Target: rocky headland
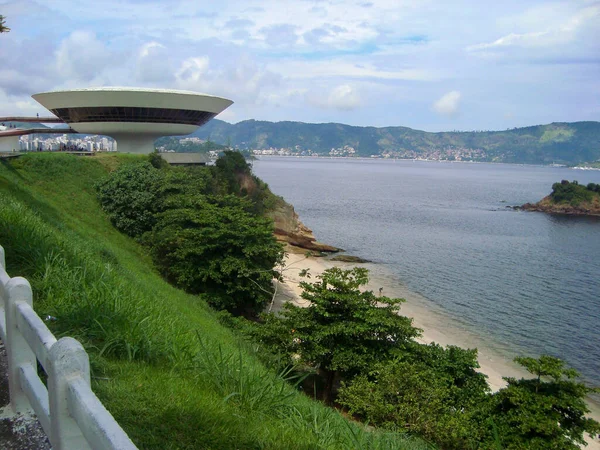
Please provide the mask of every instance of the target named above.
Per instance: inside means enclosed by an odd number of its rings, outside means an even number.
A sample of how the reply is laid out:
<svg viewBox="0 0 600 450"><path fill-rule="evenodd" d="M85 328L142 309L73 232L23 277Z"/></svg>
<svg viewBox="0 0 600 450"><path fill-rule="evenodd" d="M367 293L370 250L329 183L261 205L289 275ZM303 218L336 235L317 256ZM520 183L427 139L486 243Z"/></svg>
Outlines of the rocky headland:
<svg viewBox="0 0 600 450"><path fill-rule="evenodd" d="M369 263L373 261L371 261L357 256L342 254L344 255L337 255L329 259L332 261L342 262L355 263Z"/></svg>
<svg viewBox="0 0 600 450"><path fill-rule="evenodd" d="M559 202L554 201L551 196L547 196L537 203L525 203L524 205L515 207L515 209L529 211L541 212L554 214L575 215L600 216L600 196L597 196L590 201L582 202L576 205L572 205L571 203Z"/></svg>
<svg viewBox="0 0 600 450"><path fill-rule="evenodd" d="M303 224L300 220L292 205L283 203L267 215L274 220L275 230L275 235L278 241L289 244L294 247L315 252L318 256L322 253L333 253L341 251L341 249L325 244L318 242L310 229Z"/></svg>
<svg viewBox="0 0 600 450"><path fill-rule="evenodd" d="M572 215L600 216L600 184L592 183L585 185L580 185L577 179L571 182L567 180L562 180L553 184L551 194L534 204L528 203L514 208L529 211L536 211L555 214Z"/></svg>

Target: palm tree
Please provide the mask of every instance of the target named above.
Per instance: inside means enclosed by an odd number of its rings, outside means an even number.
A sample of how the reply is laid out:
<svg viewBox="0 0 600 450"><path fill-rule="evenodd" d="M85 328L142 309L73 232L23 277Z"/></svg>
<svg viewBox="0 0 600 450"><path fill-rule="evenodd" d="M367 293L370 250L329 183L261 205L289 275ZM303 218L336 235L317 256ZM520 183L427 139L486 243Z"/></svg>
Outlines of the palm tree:
<svg viewBox="0 0 600 450"><path fill-rule="evenodd" d="M5 20L4 16L0 15L0 33L5 33L10 31L10 28L6 27L5 24Z"/></svg>

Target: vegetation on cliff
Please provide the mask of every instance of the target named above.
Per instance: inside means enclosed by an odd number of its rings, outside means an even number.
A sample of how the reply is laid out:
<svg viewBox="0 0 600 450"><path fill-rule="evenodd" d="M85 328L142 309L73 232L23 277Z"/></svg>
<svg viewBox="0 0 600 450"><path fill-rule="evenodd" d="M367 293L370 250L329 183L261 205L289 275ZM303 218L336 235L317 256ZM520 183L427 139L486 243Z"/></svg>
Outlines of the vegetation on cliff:
<svg viewBox="0 0 600 450"><path fill-rule="evenodd" d="M283 255L282 246L275 241L272 221L262 215L271 206L273 196L265 185L255 185L251 191L240 183L252 176L249 166L238 152L226 152L213 167L174 168L161 164L159 155L152 155L154 166L148 162L123 165L97 184L99 200L114 225L123 232L138 239L147 246L158 270L167 280L193 294L206 294L208 303L220 309L251 314L261 310L272 294L273 267L280 263Z"/></svg>
<svg viewBox="0 0 600 450"><path fill-rule="evenodd" d="M124 164L144 164L145 158L138 155L110 154L86 158L62 154L39 153L0 163L0 244L5 247L9 275L28 277L33 287L35 309L41 317L51 317L47 324L58 337L68 335L79 339L90 354L93 389L140 449L236 448L293 449L331 448L422 449L429 447L402 434L370 431L299 393L279 375L277 370L260 362L256 350L220 324L218 314L208 307L204 299L172 287L155 271L149 249L115 228L100 206L94 185Z"/></svg>
<svg viewBox="0 0 600 450"><path fill-rule="evenodd" d="M402 299L392 299L361 290L368 280L368 270L359 268L348 270L335 268L324 271L313 283L303 282L303 298L311 302L306 308L288 304L281 315L263 315L263 323L249 325L247 333L290 365L312 369L321 385L322 398L329 404L335 400L357 418L375 426L392 431L403 431L422 436L444 449L541 449L574 450L584 443L584 434L598 435L600 424L584 416L589 411L584 400L586 394L597 391L577 381L577 371L565 368L561 360L548 356L515 359L536 377L532 379L505 378L509 386L491 394L484 374L478 373L477 350L467 350L452 346L445 348L435 344L419 344L414 339L421 331L412 326L411 320L398 314Z"/></svg>
<svg viewBox="0 0 600 450"><path fill-rule="evenodd" d="M600 215L600 184L590 183L586 186L581 185L576 181L570 182L566 180L552 184L552 193L536 204L527 203L519 208L526 210L551 213L581 215Z"/></svg>
<svg viewBox="0 0 600 450"><path fill-rule="evenodd" d="M154 155L149 160L139 155L98 155L90 158L39 153L0 163L0 243L5 247L9 274L26 276L34 286L34 307L58 336L70 335L80 340L91 355L93 388L139 448L392 449L423 449L433 447L413 436L423 436L443 448L576 448L584 433L600 432L598 424L583 417L587 409L582 399L591 390L576 380L576 373L551 357L519 360L537 377L530 380L507 379L509 387L490 395L484 376L477 372L476 350L418 344L413 338L420 334L408 318L396 314L401 301L362 291L368 275L365 269L328 270L311 283L303 283L304 297L312 303L305 309L289 306L281 316L268 315L259 323L215 312L206 303L243 313L220 303L222 293L204 284L194 289L182 284L195 277L206 283L202 259L212 259L209 269L226 277L246 264L230 281L245 296L244 279L263 263L245 253L255 242L230 242L235 233L228 227L251 223L259 228L257 249L268 259L279 248L263 215L278 199L272 198L237 155L229 155L213 168L170 170ZM324 398L345 406L356 418L378 428L362 426L298 392L298 387L325 393ZM168 272L189 254L204 256L183 267L183 279L172 279ZM218 245L223 238L239 260L230 264L228 249ZM170 285L165 279L187 288L194 296ZM221 323L237 326L238 332L222 327ZM265 271L271 278L272 266Z"/></svg>
<svg viewBox="0 0 600 450"><path fill-rule="evenodd" d="M310 302L306 309L287 302L281 315L268 314L263 316L264 324L257 328L260 341L285 355L291 362L295 357L320 370L326 383L323 390L323 399L330 405L335 397L335 382L367 371L378 362L389 360L397 350L419 335L420 331L412 326L412 320L398 314L401 300L375 296L371 291L360 292L359 288L368 282L368 270L361 268L346 270L333 268L325 271L315 283L301 282L302 298Z"/></svg>

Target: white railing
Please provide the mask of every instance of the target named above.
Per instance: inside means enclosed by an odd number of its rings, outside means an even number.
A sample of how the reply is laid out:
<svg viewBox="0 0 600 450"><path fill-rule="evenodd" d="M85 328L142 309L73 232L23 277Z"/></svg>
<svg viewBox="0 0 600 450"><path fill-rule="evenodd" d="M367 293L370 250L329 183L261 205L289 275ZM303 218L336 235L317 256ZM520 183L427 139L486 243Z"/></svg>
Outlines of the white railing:
<svg viewBox="0 0 600 450"><path fill-rule="evenodd" d="M77 340L67 337L57 340L32 308L32 293L30 283L22 277L10 278L6 272L4 249L0 245L0 338L4 343L8 358L10 406L13 415L35 413L54 450L114 449L123 450L133 450L137 448L91 390L90 382L89 357L82 346ZM37 374L37 360L47 374L47 389Z"/></svg>

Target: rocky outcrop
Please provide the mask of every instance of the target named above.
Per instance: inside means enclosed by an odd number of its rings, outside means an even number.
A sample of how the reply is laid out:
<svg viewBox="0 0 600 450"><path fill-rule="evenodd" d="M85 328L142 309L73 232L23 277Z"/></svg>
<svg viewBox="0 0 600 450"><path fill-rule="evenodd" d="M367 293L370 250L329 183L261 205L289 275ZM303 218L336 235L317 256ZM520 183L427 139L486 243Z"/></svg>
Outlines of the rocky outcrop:
<svg viewBox="0 0 600 450"><path fill-rule="evenodd" d="M331 253L340 251L340 249L329 245L317 242L315 237L310 229L303 224L300 220L294 209L290 204L284 203L268 214L274 221L275 227L275 235L278 241L287 243L293 246L320 253L324 252Z"/></svg>
<svg viewBox="0 0 600 450"><path fill-rule="evenodd" d="M528 203L514 209L541 212L556 214L575 215L581 215L600 216L600 200L597 195L591 202L582 202L578 205L574 206L568 203L555 203L549 195L536 204Z"/></svg>
<svg viewBox="0 0 600 450"><path fill-rule="evenodd" d="M236 177L240 187L240 191L250 196L256 193L257 190L262 189L271 199L275 198L274 202L275 206L265 214L273 220L275 229L274 234L278 241L287 243L296 248L313 252L316 257L324 253L332 253L340 251L340 249L329 245L318 242L310 229L303 224L300 220L292 205L288 204L283 198L274 196L266 185L260 186L262 182L250 173L238 173ZM289 250L294 251L294 247Z"/></svg>
<svg viewBox="0 0 600 450"><path fill-rule="evenodd" d="M351 255L337 255L329 259L332 261L335 261L353 263L369 263L372 261Z"/></svg>

